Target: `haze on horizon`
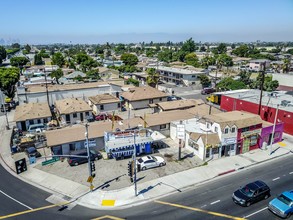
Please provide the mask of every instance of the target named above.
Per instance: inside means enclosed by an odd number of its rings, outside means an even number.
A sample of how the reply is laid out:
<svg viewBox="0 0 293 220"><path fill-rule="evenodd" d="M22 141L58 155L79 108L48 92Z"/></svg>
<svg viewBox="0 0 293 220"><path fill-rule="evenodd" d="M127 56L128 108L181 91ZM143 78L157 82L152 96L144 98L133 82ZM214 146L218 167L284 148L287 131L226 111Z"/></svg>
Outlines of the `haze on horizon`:
<svg viewBox="0 0 293 220"><path fill-rule="evenodd" d="M265 41L293 41L293 0L285 0L279 1L275 0L207 0L149 0L145 1L127 0L112 0L102 1L78 0L74 1L66 0L37 1L31 0L1 1L2 10L0 14L1 24L0 38L8 42L13 40L23 44L81 43L102 43L109 42L113 43L160 42L171 41L175 42L184 41L191 37L196 41L209 42L249 42L258 40Z"/></svg>

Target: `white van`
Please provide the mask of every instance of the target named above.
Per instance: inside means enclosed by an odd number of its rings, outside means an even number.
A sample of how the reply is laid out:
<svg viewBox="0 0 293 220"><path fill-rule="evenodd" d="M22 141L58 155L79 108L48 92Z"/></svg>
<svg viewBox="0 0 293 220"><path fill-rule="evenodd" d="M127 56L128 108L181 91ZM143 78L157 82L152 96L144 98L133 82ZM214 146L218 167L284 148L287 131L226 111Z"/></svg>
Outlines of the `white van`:
<svg viewBox="0 0 293 220"><path fill-rule="evenodd" d="M33 133L40 133L44 131L45 129L46 131L45 125L43 124L32 124L34 125L30 125L28 129L28 132Z"/></svg>

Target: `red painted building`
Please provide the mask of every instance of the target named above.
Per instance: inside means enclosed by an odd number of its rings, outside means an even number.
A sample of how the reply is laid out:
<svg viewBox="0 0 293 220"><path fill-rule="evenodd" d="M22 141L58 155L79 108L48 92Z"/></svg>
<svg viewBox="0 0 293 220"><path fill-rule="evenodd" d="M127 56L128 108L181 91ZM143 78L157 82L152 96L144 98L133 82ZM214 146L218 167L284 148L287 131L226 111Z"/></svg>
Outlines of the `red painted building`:
<svg viewBox="0 0 293 220"><path fill-rule="evenodd" d="M260 115L262 119L269 122L274 123L276 113L278 104L279 106L276 123L284 123L284 132L293 135L293 104L293 96L285 93L276 93L272 94L267 92L263 92L263 96L261 108ZM252 90L241 92L238 89L238 92L233 93L229 92L226 95L224 91L221 95L221 99L220 108L223 110L228 111L237 110L242 111L246 111L251 113L258 114L259 106L259 102L260 90Z"/></svg>

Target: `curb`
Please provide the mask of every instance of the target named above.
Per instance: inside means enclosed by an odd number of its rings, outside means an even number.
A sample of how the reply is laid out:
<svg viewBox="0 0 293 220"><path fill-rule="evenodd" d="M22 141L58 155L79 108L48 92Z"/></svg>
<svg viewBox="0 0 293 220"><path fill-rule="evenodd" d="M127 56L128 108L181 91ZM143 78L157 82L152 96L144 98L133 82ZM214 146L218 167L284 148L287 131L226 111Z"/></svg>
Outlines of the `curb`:
<svg viewBox="0 0 293 220"><path fill-rule="evenodd" d="M221 176L226 174L231 173L235 171L236 171L236 169L233 169L226 171L218 174L218 176Z"/></svg>

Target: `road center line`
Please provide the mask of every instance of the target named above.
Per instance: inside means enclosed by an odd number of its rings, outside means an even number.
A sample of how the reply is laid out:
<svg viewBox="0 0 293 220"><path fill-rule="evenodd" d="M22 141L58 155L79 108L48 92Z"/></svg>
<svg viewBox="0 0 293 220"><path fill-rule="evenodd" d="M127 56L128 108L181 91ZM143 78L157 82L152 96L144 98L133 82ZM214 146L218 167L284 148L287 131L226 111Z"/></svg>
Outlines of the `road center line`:
<svg viewBox="0 0 293 220"><path fill-rule="evenodd" d="M220 200L216 200L218 201L215 201L209 204L211 204L212 205L217 203L221 201Z"/></svg>
<svg viewBox="0 0 293 220"><path fill-rule="evenodd" d="M293 172L288 173L291 174L293 174Z"/></svg>
<svg viewBox="0 0 293 220"><path fill-rule="evenodd" d="M280 179L280 177L278 177L272 180L273 181Z"/></svg>
<svg viewBox="0 0 293 220"><path fill-rule="evenodd" d="M1 193L12 200L27 208L31 210L34 209L32 208L17 200L5 193L1 190L0 189L0 193Z"/></svg>
<svg viewBox="0 0 293 220"><path fill-rule="evenodd" d="M248 215L243 218L246 218L251 217L252 216L267 209L267 207L266 207L262 209Z"/></svg>

